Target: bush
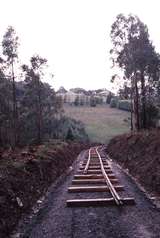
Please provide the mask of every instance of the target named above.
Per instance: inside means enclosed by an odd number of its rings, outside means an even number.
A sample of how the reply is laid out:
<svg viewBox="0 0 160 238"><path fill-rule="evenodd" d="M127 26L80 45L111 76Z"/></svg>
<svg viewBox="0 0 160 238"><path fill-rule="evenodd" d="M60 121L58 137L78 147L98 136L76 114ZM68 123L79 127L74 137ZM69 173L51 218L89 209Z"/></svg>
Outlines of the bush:
<svg viewBox="0 0 160 238"><path fill-rule="evenodd" d="M92 107L96 107L96 101L95 97L91 97L90 100L90 106Z"/></svg>
<svg viewBox="0 0 160 238"><path fill-rule="evenodd" d="M79 103L79 99L78 95L75 99L74 104L75 106L79 106L80 102Z"/></svg>
<svg viewBox="0 0 160 238"><path fill-rule="evenodd" d="M151 127L155 127L157 126L157 122L159 118L159 108L155 105L152 103L147 103L146 106L146 124L147 128ZM141 114L142 116L142 112L141 110Z"/></svg>
<svg viewBox="0 0 160 238"><path fill-rule="evenodd" d="M107 97L106 102L106 104L110 104L111 100L113 97L112 93L110 92Z"/></svg>
<svg viewBox="0 0 160 238"><path fill-rule="evenodd" d="M60 120L59 119L55 125L57 127L55 128L54 129L55 134L51 137L65 140L79 141L86 142L88 141L88 136L85 130L84 124L81 122L71 118L63 116Z"/></svg>
<svg viewBox="0 0 160 238"><path fill-rule="evenodd" d="M117 106L117 108L123 110L127 111L131 111L131 100L119 100Z"/></svg>
<svg viewBox="0 0 160 238"><path fill-rule="evenodd" d="M116 108L117 107L118 99L119 98L112 98L110 104L111 109L112 108Z"/></svg>

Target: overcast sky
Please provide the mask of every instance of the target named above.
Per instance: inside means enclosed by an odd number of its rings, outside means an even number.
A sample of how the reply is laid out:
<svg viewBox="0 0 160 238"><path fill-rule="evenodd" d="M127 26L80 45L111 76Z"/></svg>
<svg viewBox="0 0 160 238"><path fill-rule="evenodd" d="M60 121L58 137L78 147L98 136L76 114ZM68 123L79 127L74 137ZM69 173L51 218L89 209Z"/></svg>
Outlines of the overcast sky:
<svg viewBox="0 0 160 238"><path fill-rule="evenodd" d="M52 80L47 77L46 81L50 83L56 89L62 85L68 89L74 87L82 87L88 89L105 88L111 88L110 79L113 72L110 68L111 64L109 60L109 52L111 45L109 37L111 26L117 14L122 13L126 14L131 13L138 15L142 21L148 25L150 35L156 48L160 51L160 5L159 0L136 0L132 1L126 0L42 0L0 0L1 11L0 16L0 34L3 35L8 25L12 25L15 29L20 39L20 46L19 51L20 57L24 63L35 53L47 58L50 69L55 76Z"/></svg>

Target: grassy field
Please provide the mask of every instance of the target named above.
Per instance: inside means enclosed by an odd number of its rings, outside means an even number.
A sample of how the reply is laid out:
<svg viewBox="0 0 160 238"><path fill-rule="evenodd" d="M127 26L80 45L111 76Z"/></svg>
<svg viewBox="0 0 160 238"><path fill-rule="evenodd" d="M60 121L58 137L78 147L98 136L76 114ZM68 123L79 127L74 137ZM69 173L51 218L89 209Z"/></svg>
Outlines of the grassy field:
<svg viewBox="0 0 160 238"><path fill-rule="evenodd" d="M67 116L74 118L83 122L85 126L87 132L91 141L94 142L106 143L112 138L117 135L122 134L129 131L130 129L130 123L128 118L130 117L130 113L128 112L117 109L111 108L109 106L105 105L104 106L92 107L85 107L65 106L64 109Z"/></svg>

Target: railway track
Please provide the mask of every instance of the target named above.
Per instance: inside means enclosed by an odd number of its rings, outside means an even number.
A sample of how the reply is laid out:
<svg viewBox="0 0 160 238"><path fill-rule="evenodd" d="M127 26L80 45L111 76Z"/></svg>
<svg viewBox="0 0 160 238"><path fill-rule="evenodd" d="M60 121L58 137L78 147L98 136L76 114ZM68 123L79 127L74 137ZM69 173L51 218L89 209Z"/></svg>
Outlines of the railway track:
<svg viewBox="0 0 160 238"><path fill-rule="evenodd" d="M68 193L82 193L86 194L85 198L81 199L73 199L67 200L67 207L82 206L80 207L87 206L104 206L115 205L119 206L126 205L131 205L135 204L134 198L130 197L121 197L120 192L124 191L124 187L120 185L119 181L114 174L108 159L105 158L99 151L100 147L91 147L88 152L88 156L80 165L78 172L78 174L74 175L74 179L72 181L72 185L68 189ZM101 194L105 192L107 194L106 198L99 196L96 198L87 198L87 193L92 193ZM109 198L108 196L109 193Z"/></svg>

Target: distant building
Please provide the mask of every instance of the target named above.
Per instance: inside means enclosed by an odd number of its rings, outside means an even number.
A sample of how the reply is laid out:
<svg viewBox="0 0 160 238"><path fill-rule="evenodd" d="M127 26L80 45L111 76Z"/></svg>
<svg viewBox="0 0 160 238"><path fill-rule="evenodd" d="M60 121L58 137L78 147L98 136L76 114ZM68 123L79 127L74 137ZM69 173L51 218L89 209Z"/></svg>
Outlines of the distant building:
<svg viewBox="0 0 160 238"><path fill-rule="evenodd" d="M63 102L65 103L69 103L70 104L74 103L77 96L77 94L71 91L67 91L61 92L63 91L59 90L58 91L56 94L61 97Z"/></svg>
<svg viewBox="0 0 160 238"><path fill-rule="evenodd" d="M60 87L56 94L61 97L63 102L66 103L73 105L73 104L80 105L86 105L90 104L90 98L94 96L95 97L101 101L102 103L106 103L107 96L109 95L110 91L106 89L94 90L86 91L80 88L72 89L68 91L63 87Z"/></svg>

